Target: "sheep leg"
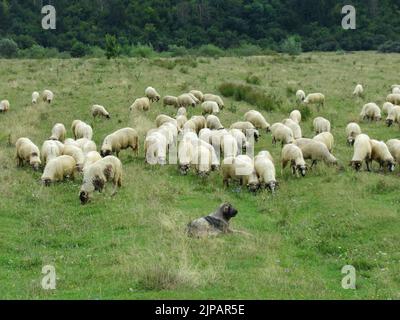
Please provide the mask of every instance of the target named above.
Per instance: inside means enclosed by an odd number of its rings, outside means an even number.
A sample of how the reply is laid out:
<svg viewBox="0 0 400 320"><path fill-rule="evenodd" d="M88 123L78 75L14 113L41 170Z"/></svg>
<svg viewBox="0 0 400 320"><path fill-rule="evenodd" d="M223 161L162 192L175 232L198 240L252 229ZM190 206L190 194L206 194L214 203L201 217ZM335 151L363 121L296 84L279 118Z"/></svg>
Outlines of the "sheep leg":
<svg viewBox="0 0 400 320"><path fill-rule="evenodd" d="M367 171L370 172L371 172L370 164L368 160L366 160Z"/></svg>
<svg viewBox="0 0 400 320"><path fill-rule="evenodd" d="M317 161L315 160L313 160L312 163L311 168L312 168L317 165Z"/></svg>

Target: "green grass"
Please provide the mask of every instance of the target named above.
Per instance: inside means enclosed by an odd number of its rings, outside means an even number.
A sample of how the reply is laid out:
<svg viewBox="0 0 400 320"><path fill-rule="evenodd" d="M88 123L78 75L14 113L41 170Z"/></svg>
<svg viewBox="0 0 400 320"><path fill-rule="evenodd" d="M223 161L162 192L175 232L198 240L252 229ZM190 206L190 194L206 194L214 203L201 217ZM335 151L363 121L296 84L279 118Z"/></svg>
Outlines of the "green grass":
<svg viewBox="0 0 400 320"><path fill-rule="evenodd" d="M398 83L399 56L368 53L342 55L309 53L294 57L284 56L206 59L183 64L185 71L151 59L91 60L0 60L0 97L11 101L11 112L0 115L0 298L9 299L342 299L400 299L400 247L399 170L390 175L352 171L348 166L353 150L346 146L345 125L352 120L356 120L363 104L372 101L382 104L392 83ZM319 113L312 107L306 121L301 124L305 137L312 137L312 119L319 114L331 120L336 143L334 152L345 170L320 166L303 179L292 178L289 170L280 175L280 147L272 147L270 135L263 135L256 149L272 151L276 163L280 188L275 197L265 191L255 196L234 187L225 190L219 173L213 173L207 182L192 175L180 177L175 166L149 167L144 164L143 150L137 160L130 151L121 153L125 176L123 187L112 199L109 192L97 194L90 204L81 207L78 196L80 181L61 183L46 189L39 184L40 173L34 173L28 168L18 169L14 160L14 147L9 145L9 138L13 144L19 136L27 136L40 146L56 122L63 122L68 129L75 118L93 124L95 141L99 145L107 134L126 126L137 127L142 139L159 113L175 114L175 110L162 107L162 103L154 104L150 112L142 115L129 115L128 108L147 86L154 86L163 95L176 95L194 88L217 94L219 85L228 82L243 82L249 74L257 74L260 80L258 89L281 100L283 104L271 112L263 112L271 124L284 119L296 106L293 90L301 88L308 92L322 92L327 96L326 107ZM233 222L234 228L250 232L252 237L233 235L204 240L188 239L183 232L187 223L212 211L223 201L230 201L240 210ZM245 112L256 107L244 102L225 98L226 109L221 113L221 121L227 126L243 118ZM400 137L399 127L388 128L382 123L362 123L361 128L372 137L381 140ZM47 264L55 265L57 274L57 291L44 291L41 287L41 268ZM357 291L341 289L342 267L349 263L357 268ZM54 105L30 106L31 92L51 88L55 93ZM109 121L92 121L89 110L93 103L104 104L113 116ZM366 96L363 100L352 98L352 90L358 82L365 84ZM197 107L191 114L202 113Z"/></svg>

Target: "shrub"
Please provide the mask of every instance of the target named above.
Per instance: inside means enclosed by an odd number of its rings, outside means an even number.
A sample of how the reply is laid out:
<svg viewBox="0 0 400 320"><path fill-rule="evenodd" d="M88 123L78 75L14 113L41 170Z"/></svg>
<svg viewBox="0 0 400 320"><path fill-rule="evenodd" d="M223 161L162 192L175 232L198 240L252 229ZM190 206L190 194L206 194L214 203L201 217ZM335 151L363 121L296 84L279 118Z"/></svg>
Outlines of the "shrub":
<svg viewBox="0 0 400 320"><path fill-rule="evenodd" d="M260 47L256 45L248 44L242 44L241 46L234 48L229 49L229 51L230 55L237 56L253 56L262 55L264 54L264 50Z"/></svg>
<svg viewBox="0 0 400 320"><path fill-rule="evenodd" d="M295 36L290 36L292 37L289 37L285 40L284 41L281 46L281 52L286 53L292 55L298 55L302 53L302 49L301 42L299 38Z"/></svg>
<svg viewBox="0 0 400 320"><path fill-rule="evenodd" d="M249 84L255 85L259 85L261 84L261 80L258 76L253 74L249 74L246 78L246 82Z"/></svg>
<svg viewBox="0 0 400 320"><path fill-rule="evenodd" d="M176 61L172 59L155 59L153 63L153 64L158 66L162 68L164 68L170 70L174 69L176 65Z"/></svg>
<svg viewBox="0 0 400 320"><path fill-rule="evenodd" d="M214 57L219 57L224 55L224 51L218 47L214 45L210 44L206 45L204 45L197 49L197 55L201 56Z"/></svg>
<svg viewBox="0 0 400 320"><path fill-rule="evenodd" d="M18 46L15 41L5 38L0 40L0 57L5 58L13 58L17 56L18 52Z"/></svg>
<svg viewBox="0 0 400 320"><path fill-rule="evenodd" d="M168 51L171 55L173 57L184 56L188 55L188 51L185 47L173 45L172 45L168 47Z"/></svg>
<svg viewBox="0 0 400 320"><path fill-rule="evenodd" d="M57 48L45 48L39 45L33 45L32 47L27 49L21 50L19 50L18 57L22 58L33 59L57 58L63 59L64 58L69 58L71 57L69 53L67 52L60 53Z"/></svg>
<svg viewBox="0 0 400 320"><path fill-rule="evenodd" d="M400 53L400 41L388 41L378 47L378 51L384 53Z"/></svg>
<svg viewBox="0 0 400 320"><path fill-rule="evenodd" d="M133 46L131 47L130 54L131 57L136 57L149 58L155 55L155 52L152 46L148 45L143 45L139 44L135 46Z"/></svg>
<svg viewBox="0 0 400 320"><path fill-rule="evenodd" d="M85 56L87 52L87 48L86 45L79 41L75 41L72 46L70 52L72 57L77 58L79 58Z"/></svg>
<svg viewBox="0 0 400 320"><path fill-rule="evenodd" d="M105 52L105 56L109 59L118 57L120 54L120 47L118 42L115 36L107 34L105 37L105 47L106 45Z"/></svg>

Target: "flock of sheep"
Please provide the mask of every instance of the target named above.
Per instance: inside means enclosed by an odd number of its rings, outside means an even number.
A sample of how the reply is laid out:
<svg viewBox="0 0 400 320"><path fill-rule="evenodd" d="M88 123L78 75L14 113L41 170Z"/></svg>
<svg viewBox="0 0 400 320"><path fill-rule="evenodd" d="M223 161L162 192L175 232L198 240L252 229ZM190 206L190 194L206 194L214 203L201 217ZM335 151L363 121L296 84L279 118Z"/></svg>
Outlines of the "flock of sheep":
<svg viewBox="0 0 400 320"><path fill-rule="evenodd" d="M163 106L174 106L177 110L175 118L162 114L156 118L155 128L148 131L144 139L144 153L147 165L160 165L177 164L181 174L186 175L192 169L200 176L205 178L213 171L221 171L224 185L228 186L233 181L237 181L254 193L260 189L268 189L274 193L278 185L273 157L266 149L254 156L254 144L260 139L260 132L271 133L273 144L282 143L281 159L282 171L289 165L293 174L298 177L306 175L309 167L305 160L311 160L311 168L321 161L329 165L337 165L338 161L332 153L334 146L334 141L329 120L320 117L314 118L313 125L316 136L311 139L303 137L301 126L302 116L300 111L296 110L290 113L288 118L271 126L260 112L253 109L244 115L243 120L232 124L228 129L223 126L217 115L224 109L224 102L220 96L193 90L178 97L168 96L163 97ZM83 174L83 179L79 197L82 204L88 203L94 191L102 191L108 181L114 185L113 195L122 184L123 166L119 158L120 151L131 148L138 157L140 140L137 130L130 128L123 128L105 137L99 152L93 139L93 131L90 125L80 120L74 120L70 129L74 138L67 138L65 124L58 123L54 125L50 138L43 143L41 150L28 138L19 138L16 143L16 157L19 167L29 163L35 171L44 166L42 181L45 186L69 178L73 179ZM386 143L372 139L362 132L358 123L349 123L346 129L348 145L354 146L354 155L350 163L356 170L360 170L364 161L369 171L372 161L378 162L381 167L393 172L396 161L400 161L400 140L391 140ZM382 110L387 114L386 124L400 123L400 85L394 85ZM154 88L150 87L145 90L145 96L134 101L130 109L133 113L148 111L153 103L160 101L161 97ZM295 94L299 103L324 106L325 96L319 92L307 95L301 89ZM364 106L360 115L361 120L379 121L381 117L381 109L374 103L369 103ZM111 118L104 106L94 105L91 110L93 117ZM43 102L51 104L55 95L49 90L45 90L42 95ZM187 108L194 108L199 105L203 114L188 118ZM11 105L5 100L0 103L0 111L7 111ZM353 95L362 96L364 91L362 85L357 85ZM32 95L32 103L36 104L41 95L35 91Z"/></svg>

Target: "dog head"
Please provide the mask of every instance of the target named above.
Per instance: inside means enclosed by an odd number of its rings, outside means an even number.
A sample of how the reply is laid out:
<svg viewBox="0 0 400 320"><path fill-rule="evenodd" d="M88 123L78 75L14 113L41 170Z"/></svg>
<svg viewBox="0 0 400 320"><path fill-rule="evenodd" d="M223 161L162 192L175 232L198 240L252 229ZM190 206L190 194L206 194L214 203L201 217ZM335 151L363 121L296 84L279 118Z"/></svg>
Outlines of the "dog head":
<svg viewBox="0 0 400 320"><path fill-rule="evenodd" d="M234 217L238 214L238 210L233 207L230 203L224 203L221 207L220 209L224 218L224 219L228 221Z"/></svg>

